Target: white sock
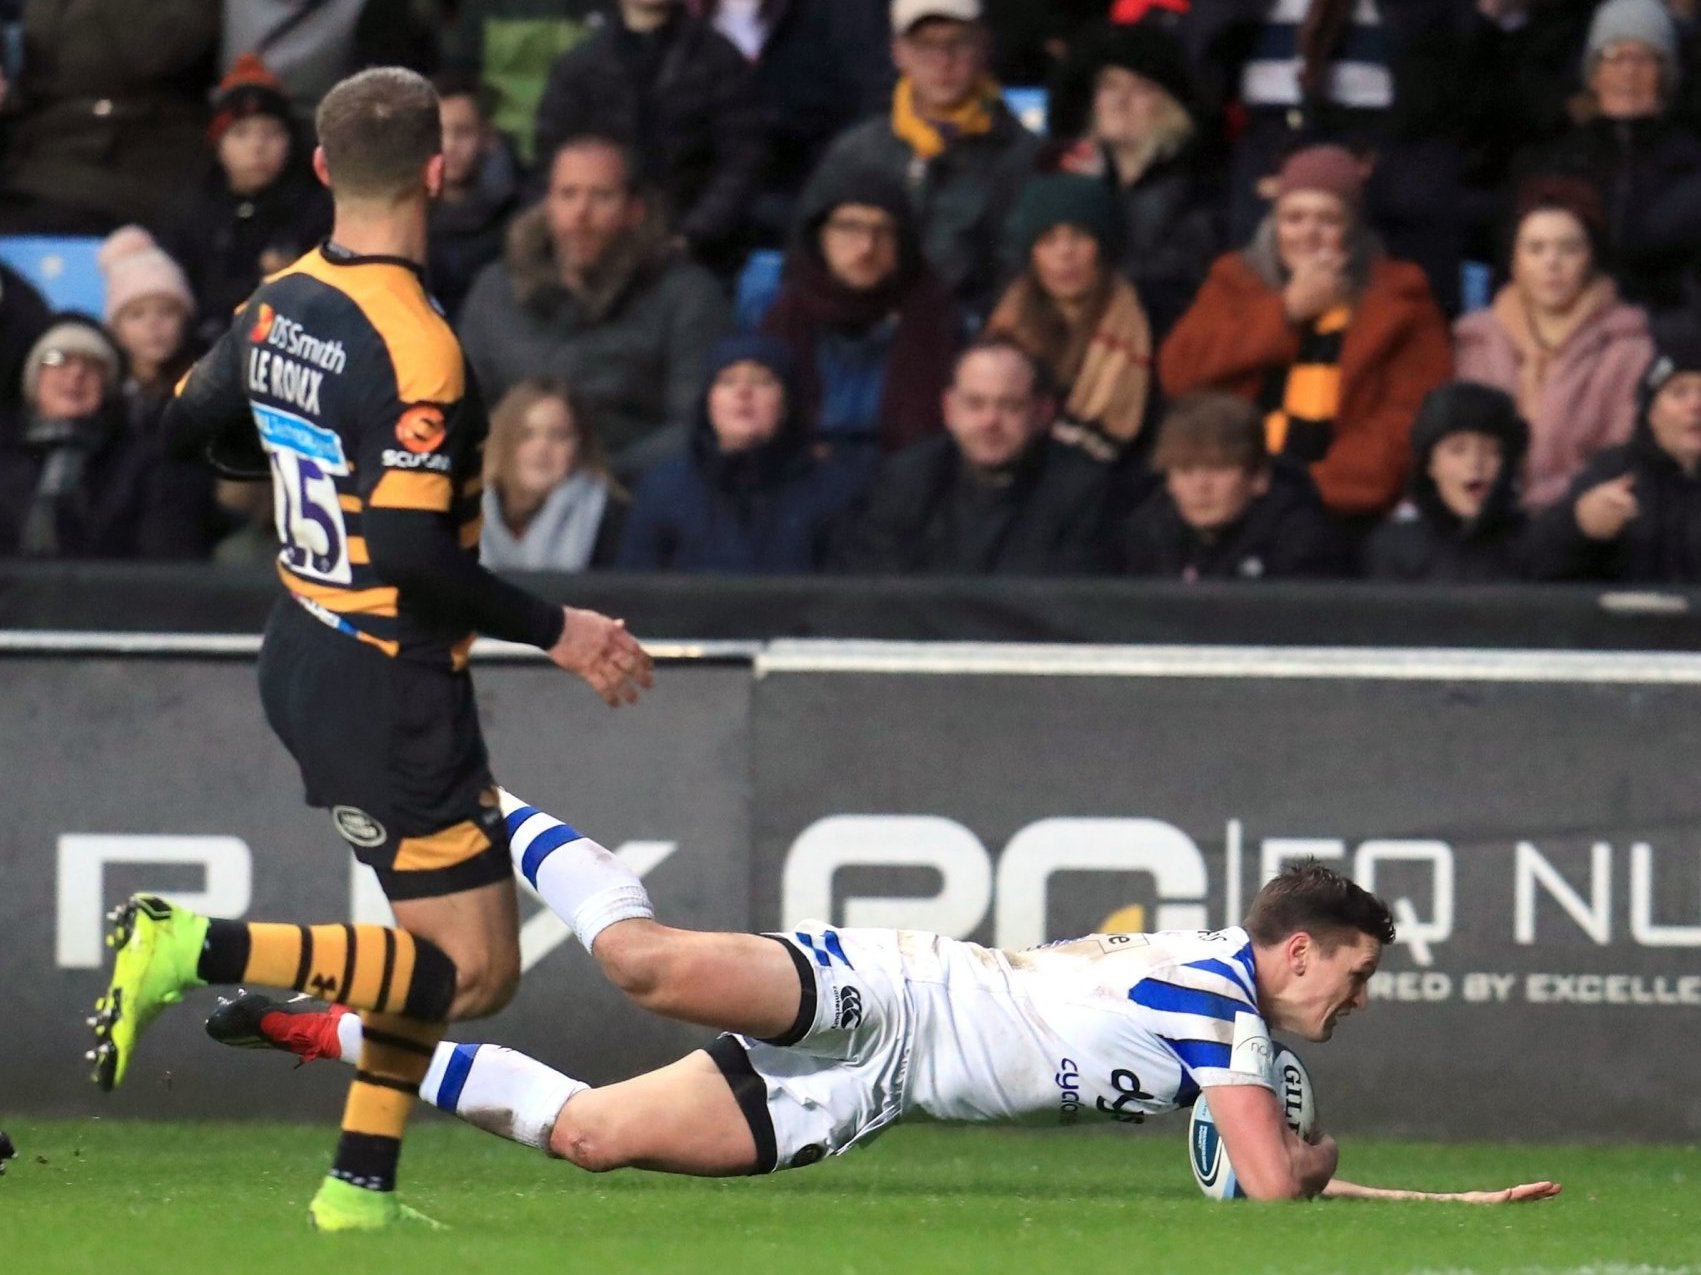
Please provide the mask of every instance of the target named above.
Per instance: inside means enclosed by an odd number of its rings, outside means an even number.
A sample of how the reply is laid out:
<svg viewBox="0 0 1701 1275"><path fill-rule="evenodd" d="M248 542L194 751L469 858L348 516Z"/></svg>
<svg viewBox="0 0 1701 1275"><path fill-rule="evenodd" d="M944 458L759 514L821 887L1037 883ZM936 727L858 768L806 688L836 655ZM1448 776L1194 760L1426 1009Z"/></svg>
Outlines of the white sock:
<svg viewBox="0 0 1701 1275"><path fill-rule="evenodd" d="M351 1011L343 1014L337 1019L336 1028L339 1045L339 1059L353 1064L358 1062L364 1038L361 1017L359 1013Z"/></svg>
<svg viewBox="0 0 1701 1275"><path fill-rule="evenodd" d="M553 1126L568 1099L590 1087L510 1048L488 1044L452 1043L440 1042L419 1091L421 1099L486 1131L547 1152Z"/></svg>
<svg viewBox="0 0 1701 1275"><path fill-rule="evenodd" d="M498 791L510 838L510 851L516 867L558 917L567 923L588 951L602 930L621 920L655 916L650 899L638 876L607 849L558 820L521 801L505 790Z"/></svg>

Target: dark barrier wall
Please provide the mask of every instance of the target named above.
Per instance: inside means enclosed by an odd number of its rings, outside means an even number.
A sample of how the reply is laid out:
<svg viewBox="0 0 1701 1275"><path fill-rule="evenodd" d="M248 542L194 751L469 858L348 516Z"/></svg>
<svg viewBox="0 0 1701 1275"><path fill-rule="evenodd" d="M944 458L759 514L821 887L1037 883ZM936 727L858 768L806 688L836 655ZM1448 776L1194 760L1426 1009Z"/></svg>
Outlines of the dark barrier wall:
<svg viewBox="0 0 1701 1275"><path fill-rule="evenodd" d="M643 869L663 915L688 925L767 928L814 914L841 924L917 926L1015 947L1102 927L1217 927L1237 917L1259 882L1285 858L1311 853L1336 861L1395 903L1403 933L1378 975L1370 1014L1348 1018L1331 1044L1306 1046L1327 1120L1341 1131L1565 1139L1698 1138L1701 1110L1689 1066L1701 1017L1701 792L1692 777L1701 734L1701 661L1693 657L926 646L773 643L750 664L670 662L647 703L615 715L541 663L483 663L478 680L500 778L618 849ZM334 1115L345 1072L216 1048L197 1034L210 991L160 1024L124 1093L103 1100L83 1081L81 1016L101 987L100 912L137 887L182 891L212 910L303 921L370 914L328 820L299 806L296 778L259 719L248 658L0 657L0 747L9 798L0 857L0 1095L20 1113ZM516 1006L460 1037L506 1040L596 1081L661 1062L705 1035L656 1023L616 999L553 920L527 904L528 978Z"/></svg>
<svg viewBox="0 0 1701 1275"><path fill-rule="evenodd" d="M1502 647L1560 649L1701 650L1701 595L1685 592L1606 592L1582 586L1439 587L1387 586L1358 582L1190 584L1118 580L680 577L594 573L582 576L534 576L525 582L549 597L621 616L645 637L756 640L799 637L942 641ZM41 564L0 562L0 629L226 633L258 633L279 587L274 571L143 564Z"/></svg>
<svg viewBox="0 0 1701 1275"><path fill-rule="evenodd" d="M1328 1045L1298 1045L1317 1079L1325 1121L1350 1131L1484 1137L1685 1139L1701 1136L1701 1100L1689 1065L1701 1020L1701 797L1693 772L1701 747L1701 663L1516 657L1398 662L1398 658L1215 658L1199 652L1038 660L960 652L949 662L917 652L832 655L797 649L771 653L756 688L755 915L937 929L1001 946L1023 946L1099 929L1226 926L1283 859L1312 854L1337 862L1392 902L1402 933L1373 985L1371 1013L1348 1018Z"/></svg>
<svg viewBox="0 0 1701 1275"><path fill-rule="evenodd" d="M360 875L326 815L304 807L292 762L263 726L249 660L0 659L0 737L6 816L0 836L0 1108L16 1112L133 1115L326 1115L348 1078L338 1067L311 1067L292 1074L289 1059L222 1049L200 1034L214 992L198 991L151 1030L135 1070L120 1092L103 1098L85 1080L83 1017L103 988L102 913L137 888L183 891L210 911L299 922L385 918L382 901L353 904ZM615 713L548 665L484 666L477 679L497 775L510 788L635 859L663 912L690 926L748 928L748 667L665 665L652 706ZM702 1041L704 1032L651 1019L621 1002L556 920L528 900L525 942L529 970L517 1002L491 1023L465 1026L461 1039L500 1038L603 1081Z"/></svg>

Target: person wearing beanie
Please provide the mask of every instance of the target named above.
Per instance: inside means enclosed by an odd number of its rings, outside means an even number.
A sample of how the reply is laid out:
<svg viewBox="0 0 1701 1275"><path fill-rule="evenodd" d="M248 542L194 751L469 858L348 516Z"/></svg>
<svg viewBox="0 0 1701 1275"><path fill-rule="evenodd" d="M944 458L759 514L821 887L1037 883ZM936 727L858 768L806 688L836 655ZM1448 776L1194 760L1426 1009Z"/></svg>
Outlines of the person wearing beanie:
<svg viewBox="0 0 1701 1275"><path fill-rule="evenodd" d="M1630 441L1596 455L1574 481L1566 497L1537 517L1532 527L1531 558L1537 579L1592 581L1626 584L1694 585L1701 582L1701 324L1688 314L1655 324L1655 351L1639 386L1639 416Z"/></svg>
<svg viewBox="0 0 1701 1275"><path fill-rule="evenodd" d="M792 356L786 346L763 334L742 334L724 338L712 351L699 417L686 455L656 464L639 480L615 565L620 569L698 573L793 574L817 570L824 560L831 531L857 493L846 468L816 461L809 448L812 431L802 415Z"/></svg>
<svg viewBox="0 0 1701 1275"><path fill-rule="evenodd" d="M228 520L218 508L214 478L204 465L167 458L161 423L177 382L192 364L196 352L189 338L195 303L183 271L141 227L126 225L109 236L97 254L105 285L105 326L126 360L120 395L127 433L151 451L150 480L157 490L153 504L171 515L148 522L137 550L147 558L205 560L229 529Z"/></svg>
<svg viewBox="0 0 1701 1275"><path fill-rule="evenodd" d="M1511 240L1508 281L1488 308L1462 316L1453 326L1458 377L1498 387L1512 396L1532 435L1521 480L1524 507L1537 511L1562 498L1574 477L1595 453L1629 440L1636 418L1637 384L1654 351L1646 314L1640 307L1623 302L1605 266L1606 217L1596 190L1576 177L1554 176L1531 179L1520 192Z"/></svg>
<svg viewBox="0 0 1701 1275"><path fill-rule="evenodd" d="M1461 380L1435 389L1425 399L1411 428L1412 480L1408 498L1372 533L1365 547L1365 574L1372 579L1416 583L1495 583L1528 578L1526 518L1518 503L1517 480L1530 432L1511 395L1498 388Z"/></svg>
<svg viewBox="0 0 1701 1275"><path fill-rule="evenodd" d="M259 59L249 54L238 61L218 87L207 137L213 152L202 178L161 226L158 237L164 250L185 268L199 320L193 334L196 345L210 345L221 333L231 313L244 302L265 275L281 270L323 239L331 225L330 197L310 171L309 153L283 88Z"/></svg>
<svg viewBox="0 0 1701 1275"><path fill-rule="evenodd" d="M1560 173L1587 181L1599 191L1605 214L1604 241L1612 273L1625 300L1642 305L1655 317L1680 311L1685 306L1689 274L1701 253L1701 221L1693 213L1701 203L1701 143L1690 118L1678 119L1672 110L1684 79L1675 23L1662 0L1608 0L1594 12L1581 61L1586 92L1577 104L1577 122L1557 138L1527 147L1514 161L1515 183L1541 174Z"/></svg>
<svg viewBox="0 0 1701 1275"><path fill-rule="evenodd" d="M1379 241L1362 223L1365 169L1357 157L1340 146L1303 148L1288 158L1277 175L1275 204L1247 247L1218 258L1194 302L1160 348L1158 364L1161 386L1172 396L1210 388L1229 390L1264 410L1270 454L1308 467L1327 509L1366 531L1401 498L1409 463L1408 428L1425 394L1451 377L1452 361L1447 325L1418 267L1386 258Z"/></svg>
<svg viewBox="0 0 1701 1275"><path fill-rule="evenodd" d="M847 172L877 171L906 189L920 224L924 256L964 309L979 319L991 308L1005 225L1021 189L1033 171L1041 144L1005 106L999 86L989 72L990 43L979 0L892 0L892 53L899 75L887 112L846 130L831 144L800 199L806 206L818 206L822 186L842 183Z"/></svg>
<svg viewBox="0 0 1701 1275"><path fill-rule="evenodd" d="M1099 178L1115 195L1119 208L1120 270L1136 287L1158 340L1165 336L1197 291L1224 240L1217 210L1224 198L1202 157L1199 114L1181 44L1170 32L1151 24L1110 25L1082 37L1058 76L1049 101L1048 124L1057 169Z"/></svg>
<svg viewBox="0 0 1701 1275"><path fill-rule="evenodd" d="M1046 366L1062 395L1064 421L1094 430L1119 447L1133 441L1143 428L1150 393L1151 333L1146 314L1132 284L1116 270L1120 229L1116 199L1103 181L1073 173L1036 177L1023 190L1008 226L1010 253L1023 266L986 322L987 333L1012 337Z"/></svg>
<svg viewBox="0 0 1701 1275"><path fill-rule="evenodd" d="M940 398L947 385L963 324L952 297L923 258L919 225L903 187L880 173L848 171L814 190L815 203L799 208L798 226L787 254L780 292L761 324L762 331L788 345L796 367L804 416L814 424L820 448L850 464L877 465L879 458L940 431Z"/></svg>
<svg viewBox="0 0 1701 1275"><path fill-rule="evenodd" d="M125 428L118 394L122 357L98 323L87 315L68 313L56 316L26 354L23 369L23 413L17 430L0 439L0 555L42 558L130 558L138 555L138 532L147 510L151 450Z"/></svg>

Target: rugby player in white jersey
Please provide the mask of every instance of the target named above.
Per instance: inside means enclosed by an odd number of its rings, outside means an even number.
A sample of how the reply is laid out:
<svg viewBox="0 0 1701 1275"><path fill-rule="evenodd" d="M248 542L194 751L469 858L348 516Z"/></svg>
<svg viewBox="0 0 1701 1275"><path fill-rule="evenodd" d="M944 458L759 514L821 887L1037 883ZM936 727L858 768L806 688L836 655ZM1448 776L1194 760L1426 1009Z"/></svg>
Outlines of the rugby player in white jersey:
<svg viewBox="0 0 1701 1275"><path fill-rule="evenodd" d="M775 936L687 931L658 924L639 879L602 847L559 821L502 793L515 865L592 953L610 979L645 1010L727 1032L708 1048L629 1080L595 1089L518 1052L490 1044L442 1044L421 1087L421 1098L472 1123L592 1171L629 1167L703 1176L754 1174L805 1166L864 1142L913 1113L960 1121L1069 1125L1097 1120L1126 1122L1187 1107L1204 1091L1244 1192L1255 1200L1334 1196L1500 1203L1547 1198L1561 1188L1545 1180L1494 1191L1431 1193L1363 1187L1336 1178L1337 1142L1319 1129L1303 1140L1285 1124L1270 1078L1271 1028L1319 1043L1330 1039L1339 1020L1367 1005L1367 985L1395 931L1386 905L1345 877L1315 862L1292 866L1258 891L1243 926L1218 931L1096 935L1025 951L1005 952L921 932L831 927L814 921ZM358 1018L244 997L213 1014L208 1031L227 1043L274 1046L310 1056L357 1056Z"/></svg>

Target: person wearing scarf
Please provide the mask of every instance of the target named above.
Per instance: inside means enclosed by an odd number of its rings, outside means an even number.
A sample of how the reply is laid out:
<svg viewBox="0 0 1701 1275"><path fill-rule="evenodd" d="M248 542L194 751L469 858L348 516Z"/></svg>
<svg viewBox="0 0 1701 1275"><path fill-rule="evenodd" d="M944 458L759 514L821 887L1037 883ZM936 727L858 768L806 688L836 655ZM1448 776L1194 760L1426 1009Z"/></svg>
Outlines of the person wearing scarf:
<svg viewBox="0 0 1701 1275"><path fill-rule="evenodd" d="M1408 430L1425 393L1452 377L1452 357L1447 325L1418 266L1386 259L1377 240L1361 222L1364 170L1355 156L1339 146L1317 146L1290 155L1277 176L1275 205L1247 248L1218 258L1194 302L1159 349L1160 384L1171 397L1207 388L1226 389L1264 408L1269 451L1289 464L1307 466L1327 509L1366 530L1401 497L1410 461Z"/></svg>
<svg viewBox="0 0 1701 1275"><path fill-rule="evenodd" d="M1571 481L1597 452L1628 442L1636 421L1638 384L1654 350L1646 312L1621 300L1616 284L1605 271L1606 219L1597 191L1579 179L1559 175L1533 178L1521 189L1510 254L1510 282L1501 289L1490 308L1463 316L1453 326L1458 376L1502 389L1513 397L1532 434L1523 476L1523 504L1539 511L1564 497Z"/></svg>
<svg viewBox="0 0 1701 1275"><path fill-rule="evenodd" d="M611 476L590 416L575 405L574 396L564 380L527 377L510 389L492 411L486 448L480 561L490 569L571 572L610 564L619 541L618 532L627 497Z"/></svg>
<svg viewBox="0 0 1701 1275"><path fill-rule="evenodd" d="M1025 264L987 321L986 332L1011 336L1047 366L1063 395L1063 416L1067 422L1096 430L1120 446L1133 440L1144 424L1149 396L1152 349L1149 323L1133 286L1117 272L1117 211L1110 190L1100 181L1082 175L1056 174L1034 179L1024 190L1008 227L1013 254Z"/></svg>
<svg viewBox="0 0 1701 1275"><path fill-rule="evenodd" d="M810 447L810 430L797 406L799 398L790 351L781 343L760 334L725 337L712 352L699 417L686 455L657 464L639 481L615 566L625 570L744 574L805 573L813 570L823 561L830 533L856 494L843 467L816 462Z"/></svg>
<svg viewBox="0 0 1701 1275"><path fill-rule="evenodd" d="M962 322L952 298L922 257L919 229L903 188L880 173L850 171L820 187L816 203L801 210L800 224L788 253L781 290L761 329L790 348L797 373L802 414L815 423L820 448L828 454L875 460L941 430L940 398L949 382Z"/></svg>
<svg viewBox="0 0 1701 1275"><path fill-rule="evenodd" d="M973 314L983 315L991 303L990 278L995 269L1003 228L1020 190L1033 169L1041 144L1005 107L999 86L988 72L989 44L978 0L892 0L893 55L900 75L887 115L872 118L842 133L828 150L800 198L800 206L820 207L823 186L842 183L846 171L879 171L903 186L919 219L925 258L957 299Z"/></svg>

